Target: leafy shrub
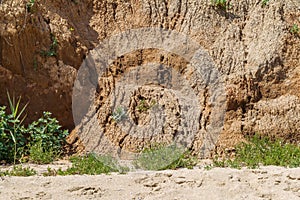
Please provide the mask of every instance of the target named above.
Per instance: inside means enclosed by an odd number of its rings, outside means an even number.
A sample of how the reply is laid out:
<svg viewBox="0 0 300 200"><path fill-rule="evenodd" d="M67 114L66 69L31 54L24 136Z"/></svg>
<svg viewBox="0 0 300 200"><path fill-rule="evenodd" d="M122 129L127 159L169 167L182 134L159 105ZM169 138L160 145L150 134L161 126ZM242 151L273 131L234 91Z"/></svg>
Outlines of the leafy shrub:
<svg viewBox="0 0 300 200"><path fill-rule="evenodd" d="M49 112L43 112L43 116L39 119L35 121L28 125L28 129L27 130L30 135L29 139L29 143L32 147L33 146L37 143L41 142L41 147L43 151L48 152L53 151L53 153L58 155L62 153L63 153L63 146L65 145L66 141L65 139L68 134L68 131L64 130L65 131L61 130L61 127L56 119L57 118L51 118L51 113Z"/></svg>
<svg viewBox="0 0 300 200"><path fill-rule="evenodd" d="M225 159L221 161L215 160L214 162L215 166L225 167L228 166L236 168L240 168L241 167L246 166L250 168L255 168L261 165L272 165L290 167L300 167L300 146L292 144L285 143L281 140L278 139L273 142L270 138L261 136L257 134L250 138L248 143L242 143L236 146L236 155L233 160Z"/></svg>
<svg viewBox="0 0 300 200"><path fill-rule="evenodd" d="M26 108L27 104L24 107L20 108L20 97L16 103L15 98L10 98L9 93L8 95L11 113L9 114L6 113L6 106L0 107L0 161L5 161L9 163L13 162L14 163L23 157L29 156L31 152L33 157L37 158L35 152L42 149L42 152L47 153L41 156L46 156L46 154L59 155L63 152L63 147L65 144L65 139L68 133L67 131L63 131L55 118L52 118L50 112L44 112L42 117L33 123L29 124L27 128L21 124L26 116L22 118L21 117ZM41 142L39 150L38 146Z"/></svg>
<svg viewBox="0 0 300 200"><path fill-rule="evenodd" d="M197 164L197 162L196 164L197 159L192 157L189 153L188 151L184 151L184 149L180 148L175 145L166 146L162 145L157 145L152 148L148 148L143 150L136 161L134 163L136 167L148 170L156 170L175 169L183 167L187 168L191 168Z"/></svg>
<svg viewBox="0 0 300 200"><path fill-rule="evenodd" d="M75 156L70 158L73 166L64 171L63 172L60 168L57 172L58 175L68 175L81 174L95 175L104 173L117 172L123 173L127 171L128 171L128 169L119 165L116 160L109 156L99 156L93 153L91 153L85 156ZM50 172L52 171L48 169L49 174L54 172Z"/></svg>

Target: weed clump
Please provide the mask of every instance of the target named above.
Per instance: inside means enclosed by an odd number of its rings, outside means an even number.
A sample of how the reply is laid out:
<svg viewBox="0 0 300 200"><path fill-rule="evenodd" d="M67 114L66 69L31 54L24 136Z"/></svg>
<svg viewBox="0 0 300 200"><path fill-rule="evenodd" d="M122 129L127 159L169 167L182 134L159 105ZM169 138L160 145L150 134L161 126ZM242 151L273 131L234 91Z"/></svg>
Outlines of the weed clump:
<svg viewBox="0 0 300 200"><path fill-rule="evenodd" d="M262 7L265 7L269 2L269 0L262 0L261 5L262 3Z"/></svg>
<svg viewBox="0 0 300 200"><path fill-rule="evenodd" d="M113 117L111 118L117 122L121 121L122 119L126 118L126 110L122 107L117 107L115 111L113 112L111 116Z"/></svg>
<svg viewBox="0 0 300 200"><path fill-rule="evenodd" d="M18 166L14 166L13 169L4 171L0 171L0 176L32 176L37 174L38 173L34 170L28 167L23 167L20 165Z"/></svg>
<svg viewBox="0 0 300 200"><path fill-rule="evenodd" d="M299 29L298 25L296 24L294 24L290 30L291 33L295 35L298 35L300 30Z"/></svg>
<svg viewBox="0 0 300 200"><path fill-rule="evenodd" d="M58 43L57 38L53 35L51 33L51 44L49 48L49 50L45 51L41 51L41 55L48 57L56 56L57 55L57 51Z"/></svg>
<svg viewBox="0 0 300 200"><path fill-rule="evenodd" d="M236 154L234 159L225 159L221 160L215 159L214 162L214 166L221 167L225 167L242 168L240 167L256 168L262 165L271 165L289 167L300 167L300 146L283 142L282 140L278 139L274 141L267 137L261 136L257 134L250 138L249 137L249 142L244 142L236 146Z"/></svg>
<svg viewBox="0 0 300 200"><path fill-rule="evenodd" d="M228 0L211 0L212 6L219 9L223 10L227 10L230 6L230 4L226 1Z"/></svg>
<svg viewBox="0 0 300 200"><path fill-rule="evenodd" d="M35 4L35 0L29 0L26 4L27 13L28 12L33 12L33 8Z"/></svg>
<svg viewBox="0 0 300 200"><path fill-rule="evenodd" d="M57 175L73 175L77 174L81 175L84 174L91 175L95 175L104 173L107 174L111 172L115 172L124 173L128 171L129 171L129 169L125 167L120 166L117 161L110 156L99 156L94 153L90 153L85 156L76 156L69 158L72 163L72 167L71 167L64 171L60 169L57 171ZM48 169L48 172L51 173L51 170Z"/></svg>
<svg viewBox="0 0 300 200"><path fill-rule="evenodd" d="M162 170L169 169L186 168L190 168L190 169L197 164L197 160L196 158L191 156L189 152L184 150L183 148L178 147L175 145L166 146L164 145L155 145L154 147L150 148L145 148L140 154L134 164L137 168L140 168L148 170Z"/></svg>
<svg viewBox="0 0 300 200"><path fill-rule="evenodd" d="M30 161L31 161L38 164L48 164L54 161L55 158L58 157L58 156L54 154L53 149L51 149L45 150L42 145L42 141L38 141L37 143L33 144L33 146L31 146L29 151L30 157Z"/></svg>

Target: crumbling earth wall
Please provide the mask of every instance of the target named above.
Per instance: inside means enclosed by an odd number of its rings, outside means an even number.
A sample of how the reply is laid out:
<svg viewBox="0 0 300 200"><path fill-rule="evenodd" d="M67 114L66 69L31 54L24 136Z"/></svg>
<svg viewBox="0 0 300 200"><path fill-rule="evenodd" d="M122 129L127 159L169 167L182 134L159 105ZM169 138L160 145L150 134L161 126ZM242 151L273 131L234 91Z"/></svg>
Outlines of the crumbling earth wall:
<svg viewBox="0 0 300 200"><path fill-rule="evenodd" d="M24 104L29 101L27 121L38 118L44 110L50 111L64 126L70 129L74 127L72 111L72 91L77 72L90 50L95 49L100 42L126 30L149 27L153 27L176 31L188 36L198 43L210 56L224 81L226 96L226 109L223 128L215 145L217 150L228 148L243 140L246 135L259 133L273 137L280 137L290 141L299 143L300 139L300 36L290 31L294 24L300 25L300 2L295 0L270 1L263 7L261 0L231 1L226 10L212 6L209 0L176 0L172 1L162 0L123 0L51 1L37 0L29 9L25 0L3 0L0 4L0 77L1 104L7 104L6 91L22 96ZM154 62L185 70L188 63L178 56L159 50L148 49L133 52L117 59L111 67L111 71L105 78L107 88L114 87L124 72L117 70L127 65L138 65ZM105 127L106 135L112 137L113 143L130 149L137 145L132 142L124 140L124 136L111 118L112 110L105 110L105 100L109 99L109 92L98 91L96 102L102 111L98 116L100 126ZM137 91L135 97L144 94L143 99L144 104L149 107L152 101L158 104L166 104L170 116L175 115L179 108L170 93L159 99L154 96L158 94L158 87L154 90L144 88ZM130 104L131 116L137 124L142 125L148 121L147 115L137 108L137 99ZM212 116L209 107L203 107L203 120L198 122L205 131L205 126L209 126ZM194 139L192 148L198 151L202 145L201 134ZM170 117L174 123L170 132L175 131L178 118ZM204 92L198 95L203 98L209 94Z"/></svg>

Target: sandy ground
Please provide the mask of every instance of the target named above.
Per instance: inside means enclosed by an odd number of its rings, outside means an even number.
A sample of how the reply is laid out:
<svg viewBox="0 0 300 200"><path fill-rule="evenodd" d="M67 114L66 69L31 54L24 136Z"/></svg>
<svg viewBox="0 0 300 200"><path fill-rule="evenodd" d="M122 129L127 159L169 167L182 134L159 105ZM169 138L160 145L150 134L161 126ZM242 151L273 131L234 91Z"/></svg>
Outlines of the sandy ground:
<svg viewBox="0 0 300 200"><path fill-rule="evenodd" d="M56 199L77 199L130 200L148 200L152 199L175 200L194 200L204 199L208 200L229 199L250 199L257 200L261 199L288 200L300 199L300 168L289 169L280 167L269 166L258 169L244 169L240 170L227 168L214 168L210 170L206 170L201 167L190 170L186 169L159 171L142 171L130 172L124 175L120 174L102 175L89 176L89 175L60 176L44 177L40 175L29 177L1 177L0 182L0 199ZM31 167L38 169L40 173L47 170L48 165ZM60 165L56 163L55 167L67 167L66 162Z"/></svg>

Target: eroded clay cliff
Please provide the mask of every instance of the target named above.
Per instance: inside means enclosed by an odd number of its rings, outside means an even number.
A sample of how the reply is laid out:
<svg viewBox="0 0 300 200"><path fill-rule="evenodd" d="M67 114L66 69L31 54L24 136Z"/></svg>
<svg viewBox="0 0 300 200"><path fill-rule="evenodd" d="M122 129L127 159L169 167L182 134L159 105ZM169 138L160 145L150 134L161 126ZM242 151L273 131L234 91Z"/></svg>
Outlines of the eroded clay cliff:
<svg viewBox="0 0 300 200"><path fill-rule="evenodd" d="M231 0L227 10L213 7L210 1L200 0L143 0L69 1L50 1L36 0L33 6L28 9L27 1L21 0L5 0L0 3L0 89L2 94L0 98L1 105L6 103L6 90L22 96L24 102L30 101L28 109L28 120L35 119L40 116L43 110L51 111L66 128L74 128L72 112L72 92L77 73L84 59L101 41L128 30L149 27L175 31L188 36L199 44L210 56L220 74L225 86L226 98L224 125L217 139L213 144L218 151L230 147L244 139L245 135L259 133L300 143L300 41L299 35L290 31L293 25L300 25L300 4L298 0L278 1L271 1L263 7L261 0L235 1ZM131 139L119 129L112 117L113 110L105 103L110 97L110 91L115 89L126 69L146 63L160 63L182 71L181 76L192 77L188 70L188 63L179 56L158 49L146 49L132 52L116 59L107 74L99 82L102 86L98 88L95 102L98 106L98 121L94 123L105 129L105 134L113 144L130 150L144 145L148 142ZM139 126L151 121L151 104L165 105L169 121L165 131L165 138L172 137L180 120L176 114L181 108L170 92L159 98L159 88L141 88L136 90L128 107L130 116ZM199 125L201 130L192 141L191 148L198 153L203 146L203 134L208 135L212 117L209 105L203 104ZM207 92L202 92L201 84L192 87L199 88L197 95L205 103ZM142 102L146 112L139 108L138 102ZM157 139L156 142L165 139Z"/></svg>

